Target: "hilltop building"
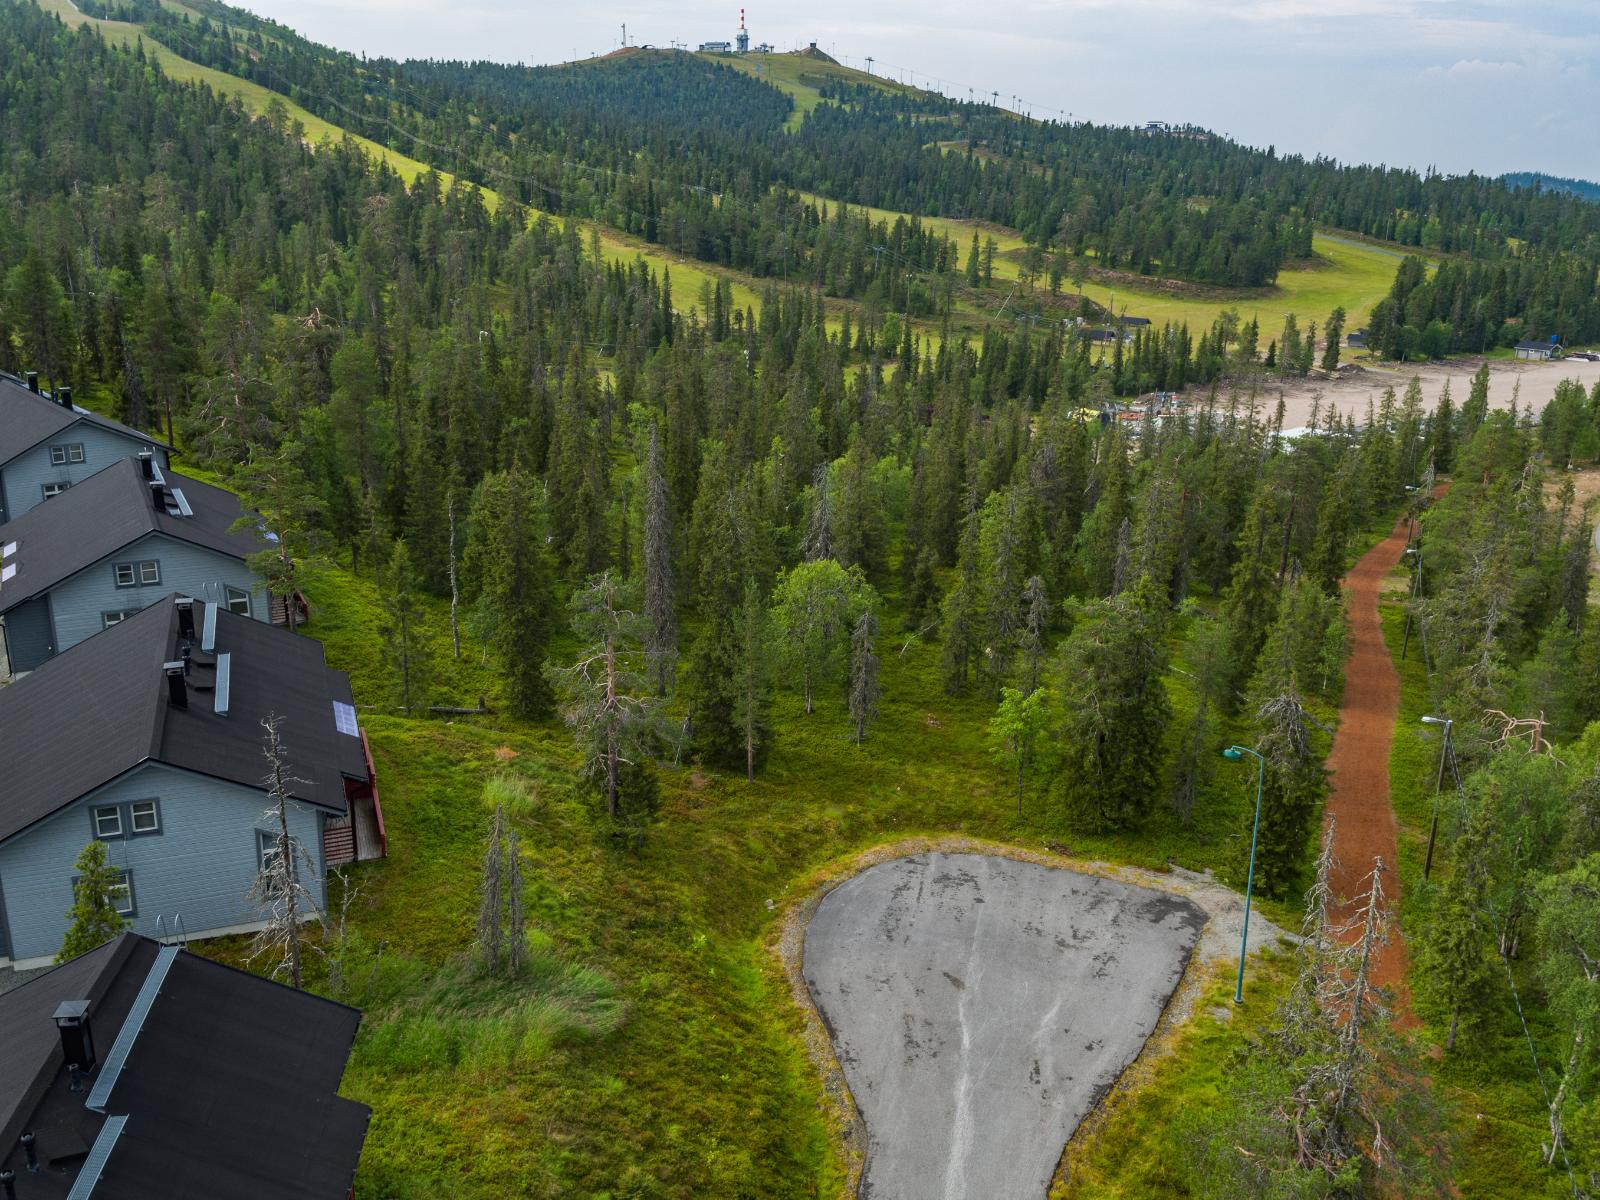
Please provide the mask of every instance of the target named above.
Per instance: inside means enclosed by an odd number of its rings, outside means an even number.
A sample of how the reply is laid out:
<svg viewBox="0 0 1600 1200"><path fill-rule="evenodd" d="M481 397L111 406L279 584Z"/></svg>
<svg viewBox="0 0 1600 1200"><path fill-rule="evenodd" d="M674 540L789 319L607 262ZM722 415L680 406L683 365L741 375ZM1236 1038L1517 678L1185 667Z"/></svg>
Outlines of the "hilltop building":
<svg viewBox="0 0 1600 1200"><path fill-rule="evenodd" d="M167 466L168 446L156 438L73 405L71 387L59 387L53 392L42 391L34 371L21 378L0 373L0 525L22 516L48 499L54 498L119 459L148 453L161 469Z"/></svg>
<svg viewBox="0 0 1600 1200"><path fill-rule="evenodd" d="M179 927L195 938L260 929L262 916L248 895L274 844L262 817L267 808L262 720L276 714L291 770L290 834L311 860L303 883L319 908L325 908L327 868L386 854L387 842L368 744L358 723L348 675L327 666L321 643L199 600L171 594L164 600L93 636L0 691L0 755L5 783L0 790L0 963L26 968L49 964L69 925L75 859L92 838L104 842L109 863L123 874L112 899L137 933L153 934Z"/></svg>
<svg viewBox="0 0 1600 1200"><path fill-rule="evenodd" d="M1548 361L1561 357L1562 348L1557 340L1553 339L1549 341L1522 341L1515 345L1515 357L1520 360L1539 361Z"/></svg>
<svg viewBox="0 0 1600 1200"><path fill-rule="evenodd" d="M360 1020L359 1011L132 934L126 934L0 995L0 1148L0 1176L6 1195L35 1200L347 1200L372 1113L367 1107L337 1094Z"/></svg>

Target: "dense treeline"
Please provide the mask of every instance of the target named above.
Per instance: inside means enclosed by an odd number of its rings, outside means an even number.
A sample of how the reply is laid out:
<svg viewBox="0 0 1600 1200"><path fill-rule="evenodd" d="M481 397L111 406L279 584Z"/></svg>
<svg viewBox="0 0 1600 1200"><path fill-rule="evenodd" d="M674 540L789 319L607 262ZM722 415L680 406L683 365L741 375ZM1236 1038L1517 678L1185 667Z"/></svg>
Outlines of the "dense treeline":
<svg viewBox="0 0 1600 1200"><path fill-rule="evenodd" d="M865 255L884 242L881 229L859 238L820 238L815 210L772 191L795 188L912 213L980 218L1018 229L1041 251L1095 258L1102 267L1230 285L1270 285L1283 262L1309 256L1312 225L1328 225L1436 253L1494 260L1574 254L1591 264L1600 254L1600 209L1571 195L1476 177L1450 177L1253 151L1196 129L1161 134L1014 119L989 107L926 94L840 86L790 134L783 131L789 98L734 69L685 54L641 51L576 66L533 69L489 63L365 60L320 48L279 27L215 3L199 23L142 0L122 8L187 56L288 92L314 112L411 153L425 147L437 165L510 191L531 206L600 219L704 260L814 282L845 295L864 295ZM896 246L900 266L937 273L953 266L944 250L909 254Z"/></svg>
<svg viewBox="0 0 1600 1200"><path fill-rule="evenodd" d="M1458 258L1443 260L1431 276L1421 258L1409 255L1399 266L1389 295L1374 308L1369 319L1369 344L1387 359L1440 358L1457 352L1479 353L1527 339L1545 341L1553 335L1573 346L1600 340L1600 258L1555 254L1544 257L1482 262Z"/></svg>

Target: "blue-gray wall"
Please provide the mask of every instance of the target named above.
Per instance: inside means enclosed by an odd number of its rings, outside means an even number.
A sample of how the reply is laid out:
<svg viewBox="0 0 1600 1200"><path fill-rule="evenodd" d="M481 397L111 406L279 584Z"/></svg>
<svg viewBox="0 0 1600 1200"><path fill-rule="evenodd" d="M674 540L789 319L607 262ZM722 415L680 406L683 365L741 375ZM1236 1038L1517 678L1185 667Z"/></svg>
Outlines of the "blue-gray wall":
<svg viewBox="0 0 1600 1200"><path fill-rule="evenodd" d="M55 654L49 598L47 594L13 608L3 619L7 671L13 674L32 670Z"/></svg>
<svg viewBox="0 0 1600 1200"><path fill-rule="evenodd" d="M143 765L0 846L0 903L7 928L0 942L10 941L10 958L24 964L56 955L69 924L75 860L94 835L89 811L94 807L150 799L159 800L161 832L106 840L108 862L132 874L136 914L131 923L135 932L155 936L158 915L165 915L169 927L178 914L191 937L259 923L263 918L247 897L258 873L256 830L271 830L265 793L154 763ZM316 879L302 879L320 908L325 908L325 869L321 840L322 810L295 803L290 810L291 835L313 856Z"/></svg>
<svg viewBox="0 0 1600 1200"><path fill-rule="evenodd" d="M271 620L266 588L240 559L159 534L151 534L67 579L49 592L55 652L60 653L104 629L104 613L141 609L176 592L222 603L227 585L251 592L251 616L262 621ZM159 584L118 588L115 581L115 563L155 560L161 564Z"/></svg>
<svg viewBox="0 0 1600 1200"><path fill-rule="evenodd" d="M147 449L153 450L157 463L165 468L168 462L165 449L149 441L137 440L90 422L81 420L73 426L0 466L0 509L0 521L14 520L43 502L42 486L46 483L78 483L120 459L135 456ZM82 444L86 457L84 463L53 466L50 461L50 445Z"/></svg>

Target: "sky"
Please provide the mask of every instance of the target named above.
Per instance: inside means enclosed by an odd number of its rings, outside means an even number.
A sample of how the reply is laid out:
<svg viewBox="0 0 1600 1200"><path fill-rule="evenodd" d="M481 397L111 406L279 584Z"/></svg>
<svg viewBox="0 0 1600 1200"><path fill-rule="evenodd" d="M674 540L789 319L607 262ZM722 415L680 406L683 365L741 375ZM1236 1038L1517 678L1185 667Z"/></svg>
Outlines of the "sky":
<svg viewBox="0 0 1600 1200"><path fill-rule="evenodd" d="M747 8L751 39L784 50L812 42L854 67L873 55L874 69L962 96L999 91L1001 102L1038 115L1125 125L1155 120L1201 125L1254 146L1275 145L1281 152L1462 173L1534 170L1560 176L1600 178L1600 0L1028 0L813 0ZM610 51L619 45L625 21L630 45L733 39L739 6L695 0L580 1L535 0L244 0L244 6L337 48L372 55L551 63Z"/></svg>

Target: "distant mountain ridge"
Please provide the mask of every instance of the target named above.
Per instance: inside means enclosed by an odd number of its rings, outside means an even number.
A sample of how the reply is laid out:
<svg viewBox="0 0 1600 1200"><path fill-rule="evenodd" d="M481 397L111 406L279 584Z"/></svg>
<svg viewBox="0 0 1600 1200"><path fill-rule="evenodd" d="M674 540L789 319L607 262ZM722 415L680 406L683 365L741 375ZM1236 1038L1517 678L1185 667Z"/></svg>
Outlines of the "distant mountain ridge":
<svg viewBox="0 0 1600 1200"><path fill-rule="evenodd" d="M1500 180L1511 187L1530 187L1537 184L1545 190L1563 192L1600 203L1600 184L1592 181L1550 176L1536 172L1516 172L1502 175Z"/></svg>

